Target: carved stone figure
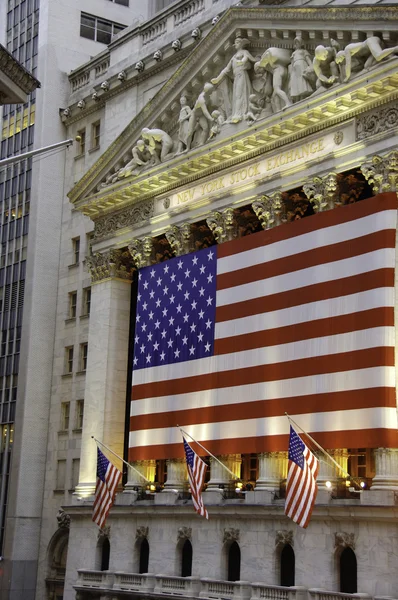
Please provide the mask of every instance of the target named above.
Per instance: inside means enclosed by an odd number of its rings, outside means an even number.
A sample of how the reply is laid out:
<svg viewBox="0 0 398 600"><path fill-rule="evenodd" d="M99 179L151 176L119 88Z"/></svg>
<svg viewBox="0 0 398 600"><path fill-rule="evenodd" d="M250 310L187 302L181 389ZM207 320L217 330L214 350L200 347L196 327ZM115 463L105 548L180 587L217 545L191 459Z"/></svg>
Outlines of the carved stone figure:
<svg viewBox="0 0 398 600"><path fill-rule="evenodd" d="M217 85L226 77L231 77L233 80L232 103L232 113L226 122L237 123L243 120L249 112L249 97L252 92L252 88L248 72L256 61L249 51L245 50L245 46L249 44L249 40L237 36L234 43L236 52L227 65L220 73L217 77L211 80L212 84Z"/></svg>
<svg viewBox="0 0 398 600"><path fill-rule="evenodd" d="M187 146L187 140L189 129L189 118L193 110L189 107L186 96L182 94L180 101L181 109L179 115L179 121L178 144L177 155L183 152Z"/></svg>
<svg viewBox="0 0 398 600"><path fill-rule="evenodd" d="M196 131L196 140L198 146L204 144L208 137L211 123L213 123L213 119L207 107L207 102L211 93L214 91L214 86L210 83L205 83L203 90L199 95L195 103L189 119L188 132L187 136L186 149L190 150L194 134Z"/></svg>
<svg viewBox="0 0 398 600"><path fill-rule="evenodd" d="M61 507L58 511L56 518L57 518L59 528L69 528L70 526L70 515L68 515Z"/></svg>
<svg viewBox="0 0 398 600"><path fill-rule="evenodd" d="M344 65L345 74L344 77L344 82L348 82L355 67L358 71L362 60L364 69L368 69L376 63L381 61L393 54L398 54L398 46L390 48L383 49L381 40L377 36L372 36L361 42L355 42L347 45L344 50L338 53L336 57L336 63ZM352 63L353 58L357 60L354 63L354 69Z"/></svg>
<svg viewBox="0 0 398 600"><path fill-rule="evenodd" d="M214 110L211 114L211 116L214 122L210 130L209 139L210 139L216 136L221 131L221 127L225 120L222 114L219 110Z"/></svg>
<svg viewBox="0 0 398 600"><path fill-rule="evenodd" d="M151 155L144 141L140 139L132 149L132 154L133 158L121 169L117 172L117 178L120 179L124 177L128 177L133 171L145 166L149 164L151 160Z"/></svg>
<svg viewBox="0 0 398 600"><path fill-rule="evenodd" d="M317 77L316 86L316 91L322 91L339 81L339 69L335 62L336 54L339 49L339 45L333 40L331 40L331 46L327 47L320 45L316 47L313 62L313 68Z"/></svg>
<svg viewBox="0 0 398 600"><path fill-rule="evenodd" d="M314 90L309 77L310 72L313 71L312 60L310 54L304 47L302 40L296 37L294 41L294 50L291 56L291 64L289 69L290 77L290 95L294 103L311 95Z"/></svg>
<svg viewBox="0 0 398 600"><path fill-rule="evenodd" d="M273 94L272 98L273 108L275 112L291 104L291 103L284 89L287 83L288 70L287 68L290 64L291 59L289 51L285 49L271 47L264 52L260 60L256 63L255 67L264 69L268 72L272 74L272 80Z"/></svg>
<svg viewBox="0 0 398 600"><path fill-rule="evenodd" d="M147 146L155 164L158 164L165 161L169 156L173 148L173 140L166 132L160 129L155 129L143 128L141 135Z"/></svg>
<svg viewBox="0 0 398 600"><path fill-rule="evenodd" d="M261 99L256 95L258 94L251 94L249 98L249 111L247 115L247 120L250 121L254 121L258 119L261 113L263 108L261 105Z"/></svg>

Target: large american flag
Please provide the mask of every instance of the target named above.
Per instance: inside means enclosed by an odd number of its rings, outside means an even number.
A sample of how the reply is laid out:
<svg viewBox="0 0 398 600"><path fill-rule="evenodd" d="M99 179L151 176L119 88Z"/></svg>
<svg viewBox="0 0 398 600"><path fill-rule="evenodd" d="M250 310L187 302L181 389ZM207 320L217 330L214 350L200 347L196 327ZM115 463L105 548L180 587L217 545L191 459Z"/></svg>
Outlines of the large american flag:
<svg viewBox="0 0 398 600"><path fill-rule="evenodd" d="M102 529L104 528L106 519L113 504L118 484L122 476L122 474L104 455L98 447L97 449L97 480L95 494L95 499L93 505L93 509L92 520Z"/></svg>
<svg viewBox="0 0 398 600"><path fill-rule="evenodd" d="M208 513L203 503L202 492L206 471L207 465L192 449L183 437L184 449L185 453L188 473L188 477L193 504L196 511L200 516L204 516L208 520Z"/></svg>
<svg viewBox="0 0 398 600"><path fill-rule="evenodd" d="M286 488L285 510L285 514L300 526L306 528L308 525L317 494L318 490L316 480L320 463L304 443L291 425L290 428L290 433L288 455L288 472Z"/></svg>
<svg viewBox="0 0 398 600"><path fill-rule="evenodd" d="M243 453L283 450L287 448L289 431L285 413L300 416L300 425L327 448L398 446L394 354L394 298L396 194L386 193L373 198L151 266L140 270L135 331L133 381L130 419L129 460L182 457L177 423L214 454Z"/></svg>

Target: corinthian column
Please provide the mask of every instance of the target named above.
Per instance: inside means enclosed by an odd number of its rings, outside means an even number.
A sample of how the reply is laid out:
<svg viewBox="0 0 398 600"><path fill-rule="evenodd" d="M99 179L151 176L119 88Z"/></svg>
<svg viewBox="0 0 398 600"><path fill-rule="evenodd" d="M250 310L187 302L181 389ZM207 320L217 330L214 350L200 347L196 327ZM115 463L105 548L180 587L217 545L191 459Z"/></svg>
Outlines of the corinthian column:
<svg viewBox="0 0 398 600"><path fill-rule="evenodd" d="M222 463L240 479L241 454L231 454L229 455L224 455L217 457L220 462L216 461L214 458L210 458L210 479L206 491L209 492L218 491L228 486L231 482L235 481L232 476L228 472L220 463Z"/></svg>
<svg viewBox="0 0 398 600"><path fill-rule="evenodd" d="M363 174L375 194L386 192L397 191L398 181L398 150L393 151L382 155L376 155L366 162L360 167Z"/></svg>
<svg viewBox="0 0 398 600"><path fill-rule="evenodd" d="M97 454L96 443L91 439L92 435L108 446L122 457L124 438L127 366L129 334L131 281L133 271L131 258L128 252L119 250L111 250L102 254L96 253L86 260L92 279L92 289L85 393L82 443L79 478L75 493L82 497L91 495L95 490Z"/></svg>
<svg viewBox="0 0 398 600"><path fill-rule="evenodd" d="M237 234L237 226L234 214L234 208L228 208L221 212L216 211L210 214L206 220L207 224L214 236L215 240L219 243L232 240Z"/></svg>
<svg viewBox="0 0 398 600"><path fill-rule="evenodd" d="M281 480L286 479L287 475L287 452L265 452L258 455L259 472L259 476L257 480L255 490L270 491L274 492L279 490Z"/></svg>
<svg viewBox="0 0 398 600"><path fill-rule="evenodd" d="M260 222L263 229L269 229L279 225L286 220L285 209L282 199L282 192L277 191L267 195L263 195L252 203L252 207L256 215Z"/></svg>
<svg viewBox="0 0 398 600"><path fill-rule="evenodd" d="M172 489L177 489L178 491L182 491L186 482L188 477L187 474L186 462L185 459L170 459L166 461L167 467L167 479L164 485L164 491Z"/></svg>
<svg viewBox="0 0 398 600"><path fill-rule="evenodd" d="M318 488L326 490L331 489L326 486L326 482L330 481L332 485L339 479L345 478L344 472L347 472L348 466L348 457L349 457L347 449L328 449L327 452L338 464L342 468L340 469L329 460L327 458L322 452L316 453L319 460L319 470L317 480Z"/></svg>
<svg viewBox="0 0 398 600"><path fill-rule="evenodd" d="M315 212L320 212L334 208L335 206L339 204L339 192L337 178L337 173L332 172L322 177L314 177L308 182L303 185L303 191L312 204Z"/></svg>

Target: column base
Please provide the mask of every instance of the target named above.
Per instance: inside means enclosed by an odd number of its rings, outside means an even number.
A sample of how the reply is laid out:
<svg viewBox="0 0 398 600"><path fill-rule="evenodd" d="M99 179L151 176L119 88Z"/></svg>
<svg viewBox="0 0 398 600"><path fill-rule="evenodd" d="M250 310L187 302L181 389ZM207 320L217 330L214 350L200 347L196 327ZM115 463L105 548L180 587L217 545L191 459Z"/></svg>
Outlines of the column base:
<svg viewBox="0 0 398 600"><path fill-rule="evenodd" d="M94 482L92 483L79 483L76 487L73 496L80 499L87 499L94 496L96 487L96 483Z"/></svg>

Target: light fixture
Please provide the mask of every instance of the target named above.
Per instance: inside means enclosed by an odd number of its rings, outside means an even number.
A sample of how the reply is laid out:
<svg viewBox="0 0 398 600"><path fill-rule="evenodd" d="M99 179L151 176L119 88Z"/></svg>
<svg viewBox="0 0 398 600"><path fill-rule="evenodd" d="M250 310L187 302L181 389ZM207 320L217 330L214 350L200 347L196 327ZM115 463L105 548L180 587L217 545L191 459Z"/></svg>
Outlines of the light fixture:
<svg viewBox="0 0 398 600"><path fill-rule="evenodd" d="M360 487L363 489L366 488L366 483L365 481L361 481L360 483Z"/></svg>
<svg viewBox="0 0 398 600"><path fill-rule="evenodd" d="M329 480L325 482L325 485L329 490L332 486L332 484Z"/></svg>
<svg viewBox="0 0 398 600"><path fill-rule="evenodd" d="M346 487L350 487L351 486L351 482L348 478L345 482Z"/></svg>

